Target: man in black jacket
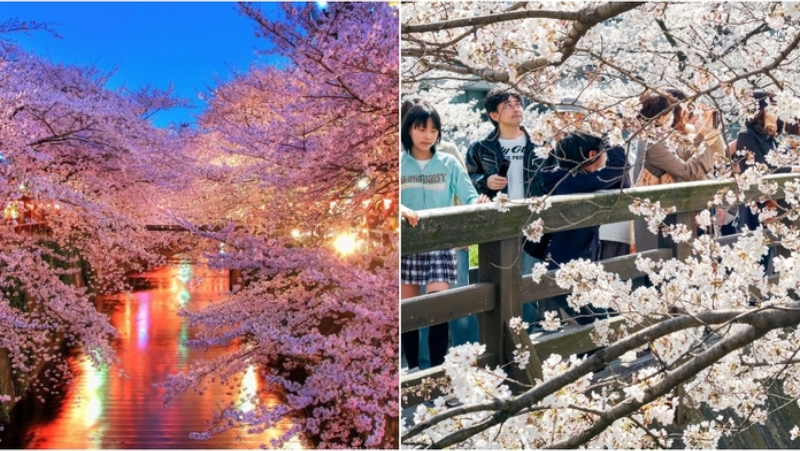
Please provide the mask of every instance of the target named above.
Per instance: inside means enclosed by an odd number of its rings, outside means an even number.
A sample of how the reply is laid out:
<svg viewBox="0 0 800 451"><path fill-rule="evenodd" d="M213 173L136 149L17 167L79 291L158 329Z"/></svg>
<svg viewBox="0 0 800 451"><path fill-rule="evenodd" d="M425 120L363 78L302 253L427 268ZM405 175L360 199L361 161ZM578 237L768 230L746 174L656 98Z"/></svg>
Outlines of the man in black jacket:
<svg viewBox="0 0 800 451"><path fill-rule="evenodd" d="M519 200L543 195L541 171L546 165L545 159L538 157L534 151L535 147L528 134L521 125L524 118L524 112L521 95L498 88L490 91L484 100L484 107L487 115L495 128L486 139L475 142L470 146L466 156L467 170L478 193L494 198L500 192L507 194L510 200ZM532 325L538 319L538 305L534 303L523 304L523 320ZM521 252L522 275L530 274L534 264L541 260L532 257L526 253ZM505 158L509 163L507 177L498 175L499 168Z"/></svg>
<svg viewBox="0 0 800 451"><path fill-rule="evenodd" d="M508 194L510 200L519 200L544 194L541 187L541 170L545 165L545 160L538 157L534 151L535 147L528 134L521 125L524 115L521 96L516 93L498 88L490 91L484 101L484 107L489 118L495 128L486 139L475 142L469 147L466 158L467 169L471 179L478 192L493 198L499 191ZM510 161L507 177L497 175L499 167L504 158Z"/></svg>

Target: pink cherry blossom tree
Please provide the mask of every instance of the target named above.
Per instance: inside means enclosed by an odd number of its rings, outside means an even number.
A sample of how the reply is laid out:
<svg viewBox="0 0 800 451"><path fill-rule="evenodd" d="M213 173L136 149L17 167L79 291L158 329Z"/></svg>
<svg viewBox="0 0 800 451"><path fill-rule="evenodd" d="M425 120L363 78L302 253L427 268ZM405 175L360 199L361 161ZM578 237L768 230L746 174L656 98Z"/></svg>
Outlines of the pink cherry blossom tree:
<svg viewBox="0 0 800 451"><path fill-rule="evenodd" d="M158 251L170 248L173 238L145 231L146 223L161 221L158 207L147 199L157 199L174 187L169 180L174 180L174 139L169 132L156 130L145 117L154 109L173 106L168 93L149 90L134 92L106 89L107 75L93 68L59 65L32 55L5 39L0 42L0 206L3 210L0 243L0 348L11 363L13 379L23 388L36 368L60 357L60 336L69 345L80 345L97 366L116 363L110 340L116 333L106 317L93 306L94 295L125 289L124 275L127 271L146 268L163 260ZM43 27L11 20L0 25L0 35ZM9 393L0 393L2 401L13 401Z"/></svg>
<svg viewBox="0 0 800 451"><path fill-rule="evenodd" d="M719 158L715 173L735 180L737 188L718 194L708 205L722 210L744 201L760 216L764 228L746 234L733 246L721 246L714 240L711 211L700 211L696 221L710 233L693 240L685 225L665 226L661 222L668 210L643 199L626 199L633 211L646 217L653 231L665 231L678 242L691 242L693 258L656 262L641 258L637 263L654 285L635 289L595 263L579 261L562 266L555 278L560 287L572 289L572 305L602 304L619 312L629 326L645 328L639 332L611 334L606 320L596 323L597 342L608 347L591 357L542 356L544 377L522 394L512 394L501 375L474 367L482 348L473 344L453 351L444 365L456 394L466 405L450 409L440 401L433 409L418 409L414 422L401 433L407 446L572 448L580 446L614 448L668 447L678 438L688 447L717 447L720 438L766 421L772 383L780 380L788 403L798 402L798 317L796 264L798 207L795 181L781 187L762 178L770 169L757 164L740 174L731 174L729 157ZM638 118L639 96L676 87L689 97L679 105L719 110L723 127L742 122L756 113L752 90L765 89L775 93L776 102L768 109L788 124L800 117L800 27L800 10L794 2L673 4L669 3L482 3L436 2L401 5L401 76L405 95L432 98L456 136L476 141L487 135L491 126L478 121L472 105L450 103L461 88L482 80L504 86L550 108L528 111L525 125L544 157L551 149L553 136L576 128L555 115L552 107L564 96L581 99L588 113L583 127L631 150L638 139L665 140L677 152L682 145L668 128ZM627 377L593 383L592 372L625 353L646 346L656 357L653 366ZM665 432L675 424L678 403L694 407L704 405L721 415L707 422L683 426L682 436ZM759 260L767 251L766 228L777 238L782 255L773 259L780 279L770 286ZM755 202L746 201L742 193L757 186L766 199L782 188L787 202L778 210L761 210ZM787 143L768 157L773 167L798 164L798 148ZM542 199L528 200L532 208L548 204ZM540 280L546 268L534 268L534 278ZM681 385L680 402L674 390ZM797 426L789 434L798 438Z"/></svg>
<svg viewBox="0 0 800 451"><path fill-rule="evenodd" d="M235 393L214 415L214 424L198 438L237 426L260 431L287 417L296 425L281 440L298 434L316 447L397 447L398 421L398 262L396 228L398 162L397 158L398 98L397 12L390 5L373 3L334 4L321 11L315 6L282 5L283 17L278 21L267 17L254 5L241 5L241 12L255 21L260 33L274 44L272 51L287 61L279 67L255 67L214 89L209 99L210 107L200 120L202 130L186 151L200 163L188 190L217 207L197 209L173 201L170 213L208 242L204 252L211 267L239 269L242 275L229 297L202 311L183 312L200 331L193 346L237 346L218 359L198 363L185 373L173 376L166 384L167 398L189 389L199 390L219 380L235 387L245 369L254 366L267 383L262 390L283 390L286 402L278 407L259 403L259 394ZM349 235L361 246L353 253L338 252L332 243L340 235ZM245 413L240 407L246 402L256 406Z"/></svg>

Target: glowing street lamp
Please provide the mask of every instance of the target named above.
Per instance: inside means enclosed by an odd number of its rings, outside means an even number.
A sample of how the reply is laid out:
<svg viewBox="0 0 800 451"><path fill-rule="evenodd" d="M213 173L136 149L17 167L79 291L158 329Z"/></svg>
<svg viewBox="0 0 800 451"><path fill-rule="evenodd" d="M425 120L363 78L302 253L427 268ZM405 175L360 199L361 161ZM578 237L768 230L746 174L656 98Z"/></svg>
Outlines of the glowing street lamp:
<svg viewBox="0 0 800 451"><path fill-rule="evenodd" d="M13 201L7 204L3 212L5 220L15 220L19 218L19 211L18 207L17 202Z"/></svg>
<svg viewBox="0 0 800 451"><path fill-rule="evenodd" d="M328 3L325 1L317 1L315 9L311 10L310 15L311 19L318 24L321 24L323 21L323 16L328 18L329 12Z"/></svg>
<svg viewBox="0 0 800 451"><path fill-rule="evenodd" d="M358 248L358 243L355 236L349 233L340 233L336 238L334 242L334 246L338 252L342 255L348 255L354 252Z"/></svg>

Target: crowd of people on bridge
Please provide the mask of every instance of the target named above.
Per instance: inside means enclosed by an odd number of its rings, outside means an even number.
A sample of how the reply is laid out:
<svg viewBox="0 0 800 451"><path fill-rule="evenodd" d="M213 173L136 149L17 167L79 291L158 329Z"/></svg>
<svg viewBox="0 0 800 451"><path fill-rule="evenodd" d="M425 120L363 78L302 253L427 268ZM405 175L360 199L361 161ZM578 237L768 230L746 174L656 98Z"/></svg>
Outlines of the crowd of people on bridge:
<svg viewBox="0 0 800 451"><path fill-rule="evenodd" d="M499 88L489 91L484 100L485 113L494 127L485 139L471 143L464 157L454 144L442 141L442 119L432 104L420 99L406 100L402 106L400 167L401 177L401 216L412 228L418 224L420 210L493 201L500 196L516 201L549 195L588 193L600 190L711 179L720 174L718 162L729 161L732 172L743 172L750 164L764 164L774 172L800 172L800 166L771 167L766 157L781 145L796 148L800 145L800 121L781 123L768 107L775 97L766 91L753 92L753 99L758 102L758 110L726 148L718 110L691 101L680 89L668 88L648 92L640 97L639 120L671 131L668 137L642 139L628 152L621 146L610 145L606 138L586 131L582 125L589 112L577 98L565 97L556 105L555 113L572 131L554 135L552 150L545 159L536 154L536 145L522 124L524 117L523 97L512 91ZM523 274L529 274L536 263L546 261L550 270L578 258L596 261L656 247L657 237L626 222L546 234L537 244L521 237L521 266ZM469 258L467 248L438 250L403 256L401 260L401 300L468 284ZM410 370L442 364L449 346L478 341L477 319L473 316L433 326L428 330L402 333L402 348ZM718 209L715 216L720 233L729 234L758 227L758 217L745 204L729 210ZM566 302L566 294L551 299L549 304L571 316L571 320L583 325L608 315L607 311L588 306L576 312ZM539 317L537 301L523 304L523 317L532 332ZM762 263L768 265L769 254Z"/></svg>

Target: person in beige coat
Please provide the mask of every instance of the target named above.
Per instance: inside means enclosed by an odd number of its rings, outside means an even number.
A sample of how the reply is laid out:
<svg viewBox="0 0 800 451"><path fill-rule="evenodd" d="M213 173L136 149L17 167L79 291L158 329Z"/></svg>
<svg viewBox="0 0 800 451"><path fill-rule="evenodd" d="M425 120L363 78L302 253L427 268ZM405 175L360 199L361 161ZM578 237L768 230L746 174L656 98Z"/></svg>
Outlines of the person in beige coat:
<svg viewBox="0 0 800 451"><path fill-rule="evenodd" d="M668 183L705 180L713 168L717 157L723 157L725 150L720 128L714 116L717 112L700 110L694 114L685 104L679 104L681 100L687 98L679 90L670 95L656 94L645 95L641 100L640 114L642 118L655 121L661 127L669 127L672 131L669 136L655 142L647 142L637 154L637 164L642 164L643 168L635 186L648 186ZM648 231L643 221L637 220L634 225L636 250L640 252L658 247L658 237ZM668 145L668 140L673 140L674 146Z"/></svg>
<svg viewBox="0 0 800 451"><path fill-rule="evenodd" d="M670 128L678 135L673 138L679 146L674 152L668 145L668 137L647 144L637 157L643 161L644 169L636 185L641 186L653 185L656 179L661 183L665 183L664 176L668 174L667 181L672 182L705 180L714 165L717 155L723 156L725 151L719 127L715 123L713 111L690 112L684 105L675 105L680 101L671 95L650 94L642 99L640 113L643 118L650 120L654 119L658 125L664 126L671 120Z"/></svg>

